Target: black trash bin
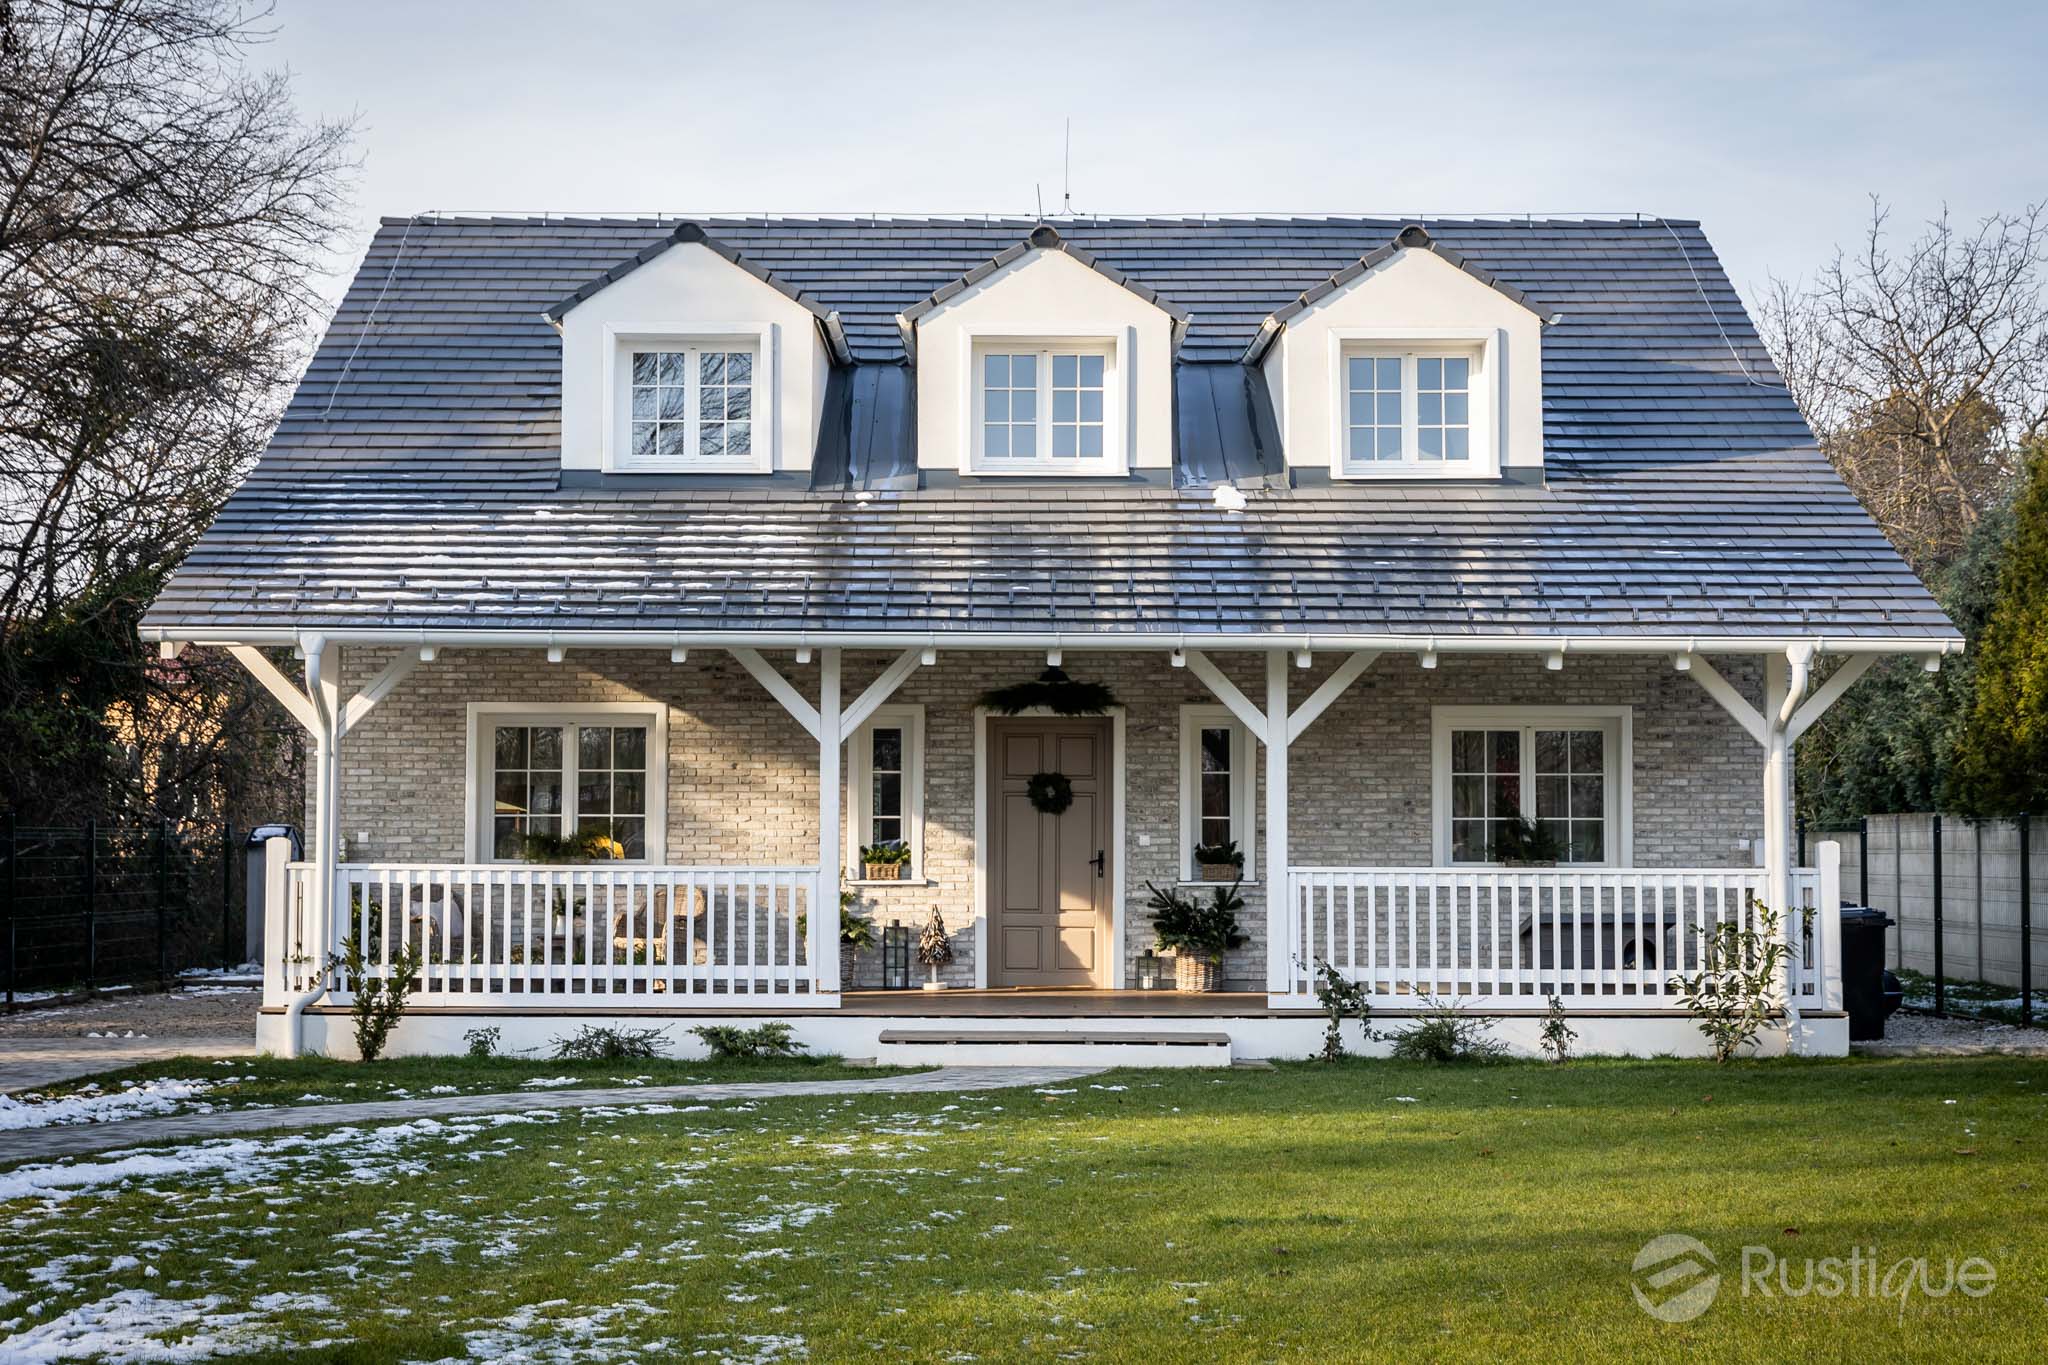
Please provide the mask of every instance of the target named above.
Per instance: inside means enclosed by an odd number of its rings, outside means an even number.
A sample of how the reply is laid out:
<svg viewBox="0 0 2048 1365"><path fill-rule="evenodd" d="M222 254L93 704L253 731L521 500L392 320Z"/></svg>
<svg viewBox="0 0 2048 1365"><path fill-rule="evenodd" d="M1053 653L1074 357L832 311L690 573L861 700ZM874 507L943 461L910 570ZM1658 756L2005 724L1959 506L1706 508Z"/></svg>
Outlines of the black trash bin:
<svg viewBox="0 0 2048 1365"><path fill-rule="evenodd" d="M1841 909L1841 952L1844 1006L1848 1016L1850 1041L1870 1041L1883 1039L1885 1018L1897 1006L1886 1001L1885 933L1894 923L1883 912L1868 907L1844 905Z"/></svg>

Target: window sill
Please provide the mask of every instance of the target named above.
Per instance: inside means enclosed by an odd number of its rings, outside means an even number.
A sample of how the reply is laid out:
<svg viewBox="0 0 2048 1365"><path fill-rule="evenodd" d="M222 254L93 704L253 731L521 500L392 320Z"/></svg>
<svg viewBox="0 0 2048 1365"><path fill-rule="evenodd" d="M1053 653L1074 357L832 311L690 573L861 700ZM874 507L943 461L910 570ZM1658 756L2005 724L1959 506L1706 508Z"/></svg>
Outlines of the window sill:
<svg viewBox="0 0 2048 1365"><path fill-rule="evenodd" d="M1232 882L1225 881L1215 881L1197 878L1183 878L1178 880L1177 885L1181 887L1230 887ZM1254 888L1263 884L1257 877L1241 878L1238 883L1241 887Z"/></svg>
<svg viewBox="0 0 2048 1365"><path fill-rule="evenodd" d="M842 884L848 886L881 888L896 887L929 887L937 884L933 879L912 877L901 879L886 879L842 878Z"/></svg>

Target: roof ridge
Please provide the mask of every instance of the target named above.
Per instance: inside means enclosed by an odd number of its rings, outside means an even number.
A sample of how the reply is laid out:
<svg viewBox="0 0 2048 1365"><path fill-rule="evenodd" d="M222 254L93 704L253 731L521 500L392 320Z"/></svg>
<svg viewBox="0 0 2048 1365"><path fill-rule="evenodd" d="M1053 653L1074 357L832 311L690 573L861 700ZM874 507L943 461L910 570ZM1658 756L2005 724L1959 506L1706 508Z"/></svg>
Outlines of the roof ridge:
<svg viewBox="0 0 2048 1365"><path fill-rule="evenodd" d="M1097 226L1242 226L1248 224L1366 226L1418 223L1544 227L1700 227L1703 220L1642 213L1561 213L1267 212L1167 214L1075 214L1053 215L978 213L899 214L887 212L804 213L775 211L707 214L691 212L477 211L432 210L410 215L381 215L379 226L414 224L457 226L557 225L651 227L689 223L718 226L796 224L860 226L881 223L904 225L969 225L1028 229L1039 224Z"/></svg>

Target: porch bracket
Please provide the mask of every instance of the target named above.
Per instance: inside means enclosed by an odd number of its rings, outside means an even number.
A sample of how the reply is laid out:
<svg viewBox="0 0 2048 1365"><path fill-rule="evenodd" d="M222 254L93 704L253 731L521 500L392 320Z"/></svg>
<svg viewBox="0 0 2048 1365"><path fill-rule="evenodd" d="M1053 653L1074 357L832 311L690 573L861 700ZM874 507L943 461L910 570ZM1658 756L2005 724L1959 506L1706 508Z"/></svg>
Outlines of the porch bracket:
<svg viewBox="0 0 2048 1365"><path fill-rule="evenodd" d="M1836 701L1875 664L1880 656L1869 654L1849 655L1837 670L1798 705L1787 728L1787 741L1794 743L1831 708Z"/></svg>
<svg viewBox="0 0 2048 1365"><path fill-rule="evenodd" d="M923 649L911 649L904 652L844 710L838 730L842 737L857 731L901 686L921 666Z"/></svg>
<svg viewBox="0 0 2048 1365"><path fill-rule="evenodd" d="M1218 669L1201 650L1189 649L1185 651L1186 666L1261 744L1270 744L1266 714L1252 703L1234 683Z"/></svg>
<svg viewBox="0 0 2048 1365"><path fill-rule="evenodd" d="M345 736L414 671L420 661L417 650L402 650L364 688L348 701L341 714L338 737Z"/></svg>
<svg viewBox="0 0 2048 1365"><path fill-rule="evenodd" d="M1761 746L1769 743L1763 715L1725 679L1704 656L1693 655L1688 675L1697 683Z"/></svg>
<svg viewBox="0 0 2048 1365"><path fill-rule="evenodd" d="M753 648L731 647L729 652L783 707L816 740L822 741L824 736L819 713L787 680Z"/></svg>
<svg viewBox="0 0 2048 1365"><path fill-rule="evenodd" d="M1300 706L1295 708L1287 721L1287 740L1290 745L1299 740L1301 736L1380 656L1377 652L1352 653Z"/></svg>
<svg viewBox="0 0 2048 1365"><path fill-rule="evenodd" d="M283 674L259 649L250 646L234 645L227 651L268 691L280 702L297 722L309 732L317 734L320 724L312 702L304 691Z"/></svg>

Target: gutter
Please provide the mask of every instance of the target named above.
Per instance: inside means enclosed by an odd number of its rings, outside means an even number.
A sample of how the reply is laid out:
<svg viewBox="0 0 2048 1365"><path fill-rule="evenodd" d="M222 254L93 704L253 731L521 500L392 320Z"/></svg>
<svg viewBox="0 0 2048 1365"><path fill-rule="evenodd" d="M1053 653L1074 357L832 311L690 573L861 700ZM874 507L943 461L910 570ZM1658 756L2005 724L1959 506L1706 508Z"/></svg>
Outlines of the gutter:
<svg viewBox="0 0 2048 1365"><path fill-rule="evenodd" d="M1921 655L1937 659L1964 653L1964 642L1956 636L1696 635L1595 636L1579 635L1407 635L1286 631L1252 635L1187 632L1117 633L1053 631L828 631L520 630L411 627L324 630L317 638L332 645L388 647L624 649L833 647L896 650L919 647L974 651L1056 649L1170 652L1188 647L1212 652L1331 651L1612 655L1675 654L1752 654L1810 650L1815 654ZM299 646L309 638L307 631L286 627L240 628L200 625L144 627L140 637L154 643L210 645Z"/></svg>

